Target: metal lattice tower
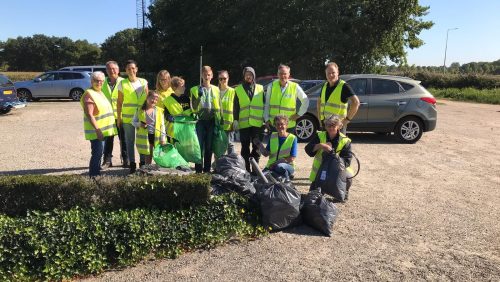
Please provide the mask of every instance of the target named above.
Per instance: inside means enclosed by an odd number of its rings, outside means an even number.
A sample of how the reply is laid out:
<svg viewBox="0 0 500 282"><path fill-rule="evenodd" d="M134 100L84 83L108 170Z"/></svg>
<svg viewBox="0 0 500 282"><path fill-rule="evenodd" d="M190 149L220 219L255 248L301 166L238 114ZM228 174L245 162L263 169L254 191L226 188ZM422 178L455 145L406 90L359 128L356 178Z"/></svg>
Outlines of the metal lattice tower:
<svg viewBox="0 0 500 282"><path fill-rule="evenodd" d="M149 26L149 21L146 15L148 11L148 7L152 4L153 0L136 0L136 8L137 24L137 28L140 29L144 29L144 28Z"/></svg>

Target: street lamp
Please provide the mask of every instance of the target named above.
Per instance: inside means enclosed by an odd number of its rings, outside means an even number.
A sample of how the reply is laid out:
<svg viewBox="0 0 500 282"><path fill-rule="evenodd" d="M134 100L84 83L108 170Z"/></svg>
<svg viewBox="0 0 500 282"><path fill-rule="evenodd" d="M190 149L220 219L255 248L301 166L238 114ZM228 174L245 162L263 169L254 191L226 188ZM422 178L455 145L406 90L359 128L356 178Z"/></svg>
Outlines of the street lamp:
<svg viewBox="0 0 500 282"><path fill-rule="evenodd" d="M443 73L445 73L446 69L446 61L447 47L448 37L449 31L453 30L457 30L459 28L449 28L451 29L447 29L446 38L445 50L444 57L443 69Z"/></svg>

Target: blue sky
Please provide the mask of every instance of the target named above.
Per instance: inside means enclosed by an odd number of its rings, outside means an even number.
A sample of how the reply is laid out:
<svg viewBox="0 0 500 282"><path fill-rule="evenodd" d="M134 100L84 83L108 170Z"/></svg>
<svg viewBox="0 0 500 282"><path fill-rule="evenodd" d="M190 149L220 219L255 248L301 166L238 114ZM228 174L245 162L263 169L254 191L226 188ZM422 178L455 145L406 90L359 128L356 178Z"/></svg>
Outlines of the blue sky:
<svg viewBox="0 0 500 282"><path fill-rule="evenodd" d="M67 0L4 0L2 7L7 9L7 16L0 17L0 40L4 41L19 36L30 36L34 34L44 34L50 36L66 36L74 40L85 39L92 43L102 43L106 38L123 29L136 27L136 0L87 0L83 1ZM430 6L430 13L423 19L432 21L436 24L429 30L422 32L420 36L426 44L416 50L408 50L408 63L418 65L433 65L438 66L443 64L447 28L459 28L449 32L447 59L447 66L453 62L466 63L474 61L492 61L500 59L500 0L477 0L473 1L457 0L420 0L421 5Z"/></svg>

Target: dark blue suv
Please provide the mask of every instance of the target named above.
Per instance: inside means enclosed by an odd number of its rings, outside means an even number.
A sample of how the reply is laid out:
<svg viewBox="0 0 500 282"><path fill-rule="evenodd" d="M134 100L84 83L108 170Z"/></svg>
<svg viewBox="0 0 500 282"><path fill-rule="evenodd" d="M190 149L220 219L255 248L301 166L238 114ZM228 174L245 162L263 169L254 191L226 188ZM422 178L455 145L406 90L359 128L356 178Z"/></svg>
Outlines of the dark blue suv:
<svg viewBox="0 0 500 282"><path fill-rule="evenodd" d="M4 75L0 74L0 114L5 114L9 112L13 109L21 108L26 106L26 103L20 102L18 99L16 89L11 81Z"/></svg>

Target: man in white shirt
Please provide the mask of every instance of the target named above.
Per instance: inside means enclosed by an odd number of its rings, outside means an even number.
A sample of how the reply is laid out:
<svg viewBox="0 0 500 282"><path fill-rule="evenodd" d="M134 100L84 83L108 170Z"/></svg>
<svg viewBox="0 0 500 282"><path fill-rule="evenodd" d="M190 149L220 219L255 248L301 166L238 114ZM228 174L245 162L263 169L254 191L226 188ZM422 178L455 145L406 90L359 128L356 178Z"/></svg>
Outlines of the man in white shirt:
<svg viewBox="0 0 500 282"><path fill-rule="evenodd" d="M289 120L288 131L293 131L296 125L296 120L306 113L309 105L309 99L300 86L296 83L292 81L289 81L290 73L290 67L282 64L278 68L278 74L279 80L275 80L269 85L267 90L264 111L264 120L268 128L273 128L273 131L275 131L273 123L274 117L280 114L288 116ZM299 110L296 112L296 102L297 98L301 104Z"/></svg>

